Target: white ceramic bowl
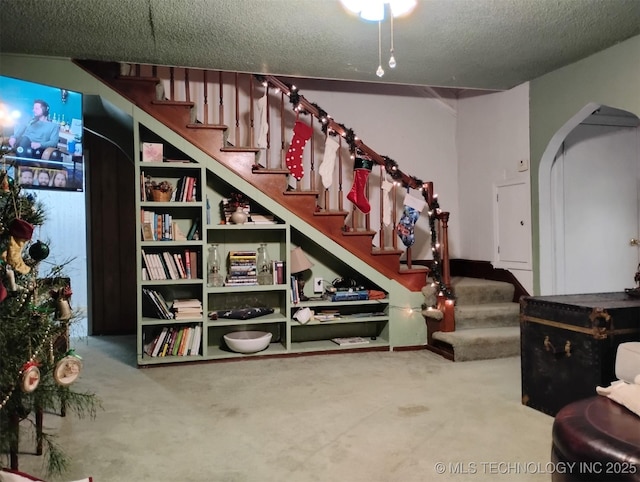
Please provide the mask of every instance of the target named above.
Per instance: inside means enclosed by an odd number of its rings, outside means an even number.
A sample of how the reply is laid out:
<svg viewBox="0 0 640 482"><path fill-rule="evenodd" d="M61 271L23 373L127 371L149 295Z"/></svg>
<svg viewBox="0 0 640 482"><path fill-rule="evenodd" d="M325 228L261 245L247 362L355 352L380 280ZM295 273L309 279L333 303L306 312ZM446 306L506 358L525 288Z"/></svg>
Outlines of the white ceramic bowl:
<svg viewBox="0 0 640 482"><path fill-rule="evenodd" d="M255 353L263 350L268 347L272 337L272 333L261 331L237 331L224 335L224 339L227 345L232 351L240 353Z"/></svg>

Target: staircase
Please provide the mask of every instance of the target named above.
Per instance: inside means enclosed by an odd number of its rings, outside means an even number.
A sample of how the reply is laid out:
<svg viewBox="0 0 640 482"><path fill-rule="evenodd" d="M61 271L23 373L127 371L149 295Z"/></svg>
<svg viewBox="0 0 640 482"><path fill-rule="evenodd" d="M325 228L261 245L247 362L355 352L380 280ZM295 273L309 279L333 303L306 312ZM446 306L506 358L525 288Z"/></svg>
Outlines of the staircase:
<svg viewBox="0 0 640 482"><path fill-rule="evenodd" d="M446 332L437 330L438 323L426 321L429 328L429 349L455 361L465 361L519 356L520 350L519 303L513 301L514 295L514 286L507 282L465 277L453 277L451 281L456 298L455 315L455 331ZM425 296L431 296L428 291Z"/></svg>
<svg viewBox="0 0 640 482"><path fill-rule="evenodd" d="M376 233L367 226L363 228L347 228L344 220L350 213L342 209L329 209L318 204L323 191L316 189L292 189L288 184L289 173L287 169L265 167L257 164L257 154L261 151L256 147L243 147L231 144L227 137L228 126L224 124L211 124L197 120L196 103L189 100L181 101L158 99L158 86L161 80L155 76L120 75L118 63L79 61L75 62L185 139L255 187L304 221L328 236L334 241L357 256L386 277L397 281L408 290L418 293L425 284L428 270L425 266L413 266L409 263L401 263L400 258L406 251L390 246L372 246L372 240ZM251 102L254 103L253 90L251 90ZM175 89L171 78L171 90ZM188 82L186 92L189 99ZM251 116L251 130L254 121Z"/></svg>

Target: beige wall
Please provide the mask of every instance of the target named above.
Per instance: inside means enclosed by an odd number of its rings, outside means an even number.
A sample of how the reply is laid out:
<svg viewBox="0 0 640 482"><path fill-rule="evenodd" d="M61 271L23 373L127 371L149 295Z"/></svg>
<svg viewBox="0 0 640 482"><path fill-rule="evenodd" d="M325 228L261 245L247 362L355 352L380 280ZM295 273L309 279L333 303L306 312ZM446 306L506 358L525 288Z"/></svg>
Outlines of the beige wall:
<svg viewBox="0 0 640 482"><path fill-rule="evenodd" d="M537 294L539 290L539 239L538 180L540 161L547 146L554 135L561 127L589 103L605 105L628 111L640 116L640 35L563 68L557 70L532 81L530 87L530 125L533 244L534 285Z"/></svg>

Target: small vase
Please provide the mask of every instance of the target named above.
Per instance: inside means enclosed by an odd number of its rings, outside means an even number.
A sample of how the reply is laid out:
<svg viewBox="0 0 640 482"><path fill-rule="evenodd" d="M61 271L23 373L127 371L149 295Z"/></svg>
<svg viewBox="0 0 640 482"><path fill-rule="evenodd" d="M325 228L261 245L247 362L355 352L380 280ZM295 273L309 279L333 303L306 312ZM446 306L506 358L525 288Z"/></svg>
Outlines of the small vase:
<svg viewBox="0 0 640 482"><path fill-rule="evenodd" d="M235 211L231 214L230 219L232 223L237 224L243 224L247 221L248 217L246 213L244 212L243 207L244 206L238 206Z"/></svg>

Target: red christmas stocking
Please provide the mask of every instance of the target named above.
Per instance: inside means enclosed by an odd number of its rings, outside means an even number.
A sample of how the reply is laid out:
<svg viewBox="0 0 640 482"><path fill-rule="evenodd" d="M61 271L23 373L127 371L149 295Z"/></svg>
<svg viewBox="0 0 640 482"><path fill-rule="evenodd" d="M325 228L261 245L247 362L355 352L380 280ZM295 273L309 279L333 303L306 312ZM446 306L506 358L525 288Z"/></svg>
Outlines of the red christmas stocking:
<svg viewBox="0 0 640 482"><path fill-rule="evenodd" d="M303 154L306 143L312 134L312 128L308 125L300 121L296 121L293 131L294 135L290 144L286 157L286 165L290 172L295 178L296 180L300 180L304 176L303 159Z"/></svg>
<svg viewBox="0 0 640 482"><path fill-rule="evenodd" d="M365 191L369 175L372 169L373 161L367 156L358 155L355 159L354 164L354 178L353 185L350 191L347 195L347 199L353 203L362 213L367 214L370 212L370 205L366 197Z"/></svg>

